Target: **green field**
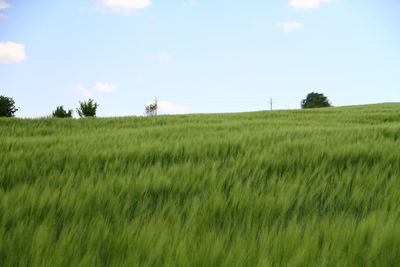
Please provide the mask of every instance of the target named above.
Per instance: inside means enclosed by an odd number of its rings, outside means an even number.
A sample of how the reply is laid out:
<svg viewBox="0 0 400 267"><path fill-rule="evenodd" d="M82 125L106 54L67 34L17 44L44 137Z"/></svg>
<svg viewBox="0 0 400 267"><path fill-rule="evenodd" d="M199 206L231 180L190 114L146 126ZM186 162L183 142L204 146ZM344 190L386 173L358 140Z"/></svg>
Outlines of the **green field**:
<svg viewBox="0 0 400 267"><path fill-rule="evenodd" d="M0 119L0 266L276 266L398 266L400 262L400 104L381 104L375 105L335 108L231 114L185 115L146 117L76 119Z"/></svg>

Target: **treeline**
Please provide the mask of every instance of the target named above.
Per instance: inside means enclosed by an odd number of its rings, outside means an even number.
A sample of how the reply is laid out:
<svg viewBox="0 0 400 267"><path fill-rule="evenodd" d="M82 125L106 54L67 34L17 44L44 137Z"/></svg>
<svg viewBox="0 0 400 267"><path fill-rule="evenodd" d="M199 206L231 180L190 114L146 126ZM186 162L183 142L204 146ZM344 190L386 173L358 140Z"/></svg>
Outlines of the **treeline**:
<svg viewBox="0 0 400 267"><path fill-rule="evenodd" d="M14 98L9 97L0 95L0 117L14 117L15 113L20 109L15 106ZM76 110L78 115L82 118L87 117L95 117L97 112L98 105L92 98L87 101L79 102L79 106ZM65 110L63 106L58 106L53 112L51 116L55 118L72 118L73 110Z"/></svg>
<svg viewBox="0 0 400 267"><path fill-rule="evenodd" d="M99 105L95 103L93 99L89 99L88 101L80 102L79 101L80 107L76 109L77 113L81 118L88 117L95 117L96 115L97 109ZM58 106L54 112L52 113L52 117L57 118L72 118L72 115L73 111L71 110L66 111L63 106Z"/></svg>
<svg viewBox="0 0 400 267"><path fill-rule="evenodd" d="M311 92L306 97L306 98L301 101L301 108L303 109L314 108L331 107L331 103L329 101L327 97L320 93ZM95 117L96 115L99 104L92 99L86 100L88 101L79 102L79 106L76 111L80 118L91 117ZM13 98L1 95L0 96L0 117L14 117L16 112L19 110L15 105L15 102ZM73 110L67 110L62 106L58 106L53 112L51 116L54 118L72 118ZM145 106L145 115L150 116L157 115L158 105L156 101L152 103Z"/></svg>

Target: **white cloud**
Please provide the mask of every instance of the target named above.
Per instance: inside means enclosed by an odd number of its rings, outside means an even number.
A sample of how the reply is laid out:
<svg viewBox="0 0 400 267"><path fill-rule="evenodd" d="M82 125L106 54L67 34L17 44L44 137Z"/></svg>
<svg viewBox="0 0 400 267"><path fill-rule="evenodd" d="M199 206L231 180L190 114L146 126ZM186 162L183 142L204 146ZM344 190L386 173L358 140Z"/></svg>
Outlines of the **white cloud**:
<svg viewBox="0 0 400 267"><path fill-rule="evenodd" d="M81 85L82 84L77 84L75 87L76 90L82 95L89 98L92 97L94 92L112 92L116 90L117 90L117 86L113 84L109 84L105 83L97 82L93 87L89 88L87 88Z"/></svg>
<svg viewBox="0 0 400 267"><path fill-rule="evenodd" d="M281 28L286 32L292 32L294 30L298 30L303 28L304 26L304 25L298 22L292 21L294 22L286 22L278 23L277 26Z"/></svg>
<svg viewBox="0 0 400 267"><path fill-rule="evenodd" d="M160 101L157 103L160 111L168 113L183 113L189 110L188 107L180 105L173 104L166 101Z"/></svg>
<svg viewBox="0 0 400 267"><path fill-rule="evenodd" d="M152 5L152 1L150 0L97 0L100 8L101 7L102 7L110 10L114 12L118 12L126 14L131 14L129 13L133 10L138 10L143 9Z"/></svg>
<svg viewBox="0 0 400 267"><path fill-rule="evenodd" d="M75 89L80 92L83 96L88 98L92 97L92 92L91 94L90 90L79 84L75 86Z"/></svg>
<svg viewBox="0 0 400 267"><path fill-rule="evenodd" d="M134 78L138 81L144 81L145 79L146 78L142 75L138 75Z"/></svg>
<svg viewBox="0 0 400 267"><path fill-rule="evenodd" d="M97 82L94 87L95 90L103 92L111 92L116 90L117 88L117 86L112 84L108 84L99 82Z"/></svg>
<svg viewBox="0 0 400 267"><path fill-rule="evenodd" d="M4 10L9 8L12 6L5 0L0 0L0 10ZM0 13L0 18L2 18L7 17L4 14Z"/></svg>
<svg viewBox="0 0 400 267"><path fill-rule="evenodd" d="M166 53L161 53L156 59L157 61L162 62L168 61L172 59L174 57L170 54Z"/></svg>
<svg viewBox="0 0 400 267"><path fill-rule="evenodd" d="M19 63L25 60L26 58L25 51L25 47L24 45L8 41L4 42L0 42L0 63L5 64L12 64Z"/></svg>
<svg viewBox="0 0 400 267"><path fill-rule="evenodd" d="M320 7L321 3L328 2L332 2L337 0L289 0L291 1L287 4L290 6L297 9L316 9Z"/></svg>
<svg viewBox="0 0 400 267"><path fill-rule="evenodd" d="M11 5L4 0L0 0L0 9L7 9L11 7Z"/></svg>
<svg viewBox="0 0 400 267"><path fill-rule="evenodd" d="M186 1L184 4L184 6L190 7L194 7L198 6L198 2L195 0L188 0L190 1Z"/></svg>

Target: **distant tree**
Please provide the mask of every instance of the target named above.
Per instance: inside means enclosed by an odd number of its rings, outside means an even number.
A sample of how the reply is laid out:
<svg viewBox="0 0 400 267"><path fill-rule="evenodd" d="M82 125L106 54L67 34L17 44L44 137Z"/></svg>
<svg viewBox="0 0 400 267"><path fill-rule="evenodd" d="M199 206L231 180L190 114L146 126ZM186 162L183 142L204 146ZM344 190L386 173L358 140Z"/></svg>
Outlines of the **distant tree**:
<svg viewBox="0 0 400 267"><path fill-rule="evenodd" d="M93 99L89 99L88 101L84 102L78 102L80 103L80 107L77 110L78 115L82 118L85 117L92 117L96 116L96 113L98 105L99 104L95 103Z"/></svg>
<svg viewBox="0 0 400 267"><path fill-rule="evenodd" d="M313 92L307 95L306 99L303 99L301 103L301 108L303 109L314 108L331 107L331 103L329 101L327 97L322 94Z"/></svg>
<svg viewBox="0 0 400 267"><path fill-rule="evenodd" d="M153 116L157 114L158 105L155 101L154 103L149 104L145 106L145 114L148 116Z"/></svg>
<svg viewBox="0 0 400 267"><path fill-rule="evenodd" d="M66 111L63 106L58 106L54 112L53 112L52 116L55 118L72 118L72 110L70 110Z"/></svg>
<svg viewBox="0 0 400 267"><path fill-rule="evenodd" d="M14 117L14 113L19 110L15 106L15 102L13 99L13 98L0 95L0 117Z"/></svg>

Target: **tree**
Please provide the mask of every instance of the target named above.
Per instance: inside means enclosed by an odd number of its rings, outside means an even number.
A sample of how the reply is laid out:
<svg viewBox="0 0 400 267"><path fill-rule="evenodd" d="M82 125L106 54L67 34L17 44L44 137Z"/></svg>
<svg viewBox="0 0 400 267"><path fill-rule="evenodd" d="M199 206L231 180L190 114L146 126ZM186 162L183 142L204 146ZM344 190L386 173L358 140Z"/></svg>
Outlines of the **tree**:
<svg viewBox="0 0 400 267"><path fill-rule="evenodd" d="M150 104L149 104L145 106L145 114L148 116L152 116L157 115L158 104L155 102Z"/></svg>
<svg viewBox="0 0 400 267"><path fill-rule="evenodd" d="M14 117L14 113L19 110L15 106L15 102L13 99L13 98L0 95L0 117Z"/></svg>
<svg viewBox="0 0 400 267"><path fill-rule="evenodd" d="M63 106L58 106L54 112L53 112L52 116L55 118L72 118L72 110L70 110L66 111Z"/></svg>
<svg viewBox="0 0 400 267"><path fill-rule="evenodd" d="M301 103L301 108L303 109L314 108L331 107L331 103L329 101L327 97L322 94L313 92L307 95L306 99L303 99Z"/></svg>
<svg viewBox="0 0 400 267"><path fill-rule="evenodd" d="M89 99L88 101L84 102L78 102L80 103L80 107L77 110L78 115L82 118L83 117L94 117L96 114L97 109L98 105L99 104L95 103L93 99Z"/></svg>

